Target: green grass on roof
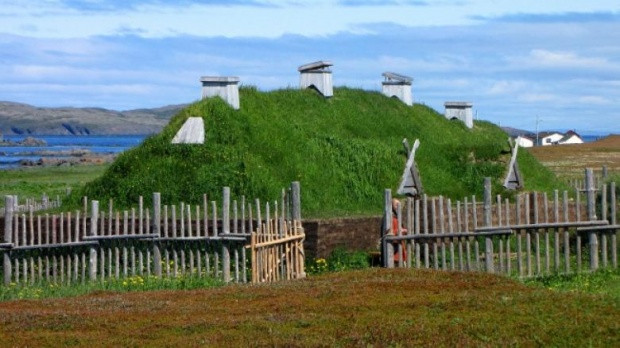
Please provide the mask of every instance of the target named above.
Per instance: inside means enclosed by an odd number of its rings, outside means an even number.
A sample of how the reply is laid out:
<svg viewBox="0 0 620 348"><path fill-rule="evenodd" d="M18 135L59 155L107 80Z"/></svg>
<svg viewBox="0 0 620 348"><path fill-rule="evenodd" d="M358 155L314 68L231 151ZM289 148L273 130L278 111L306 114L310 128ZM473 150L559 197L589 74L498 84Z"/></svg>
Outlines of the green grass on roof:
<svg viewBox="0 0 620 348"><path fill-rule="evenodd" d="M301 181L303 212L305 216L328 216L372 214L381 212L384 188L397 189L406 158L401 141L407 137L411 144L417 137L421 143L416 158L426 193L459 199L467 195L481 194L483 177L493 177L494 191L499 192L509 157L507 135L499 128L488 122L476 121L473 129L467 129L460 121L449 121L432 109L423 105L407 106L398 100L386 97L379 93L347 88L336 88L333 98L325 99L314 91L287 89L261 93L256 88L246 87L240 90L241 110L234 110L219 98L206 99L192 104L177 114L160 134L150 137L140 146L122 154L101 177L86 186L81 194L104 201L112 197L119 206L133 205L142 194L148 202L152 192L162 192L162 202L170 204L180 202L199 203L204 192L210 199L219 200L222 186L230 186L234 196L276 200L291 181ZM519 158L528 189L550 189L554 184L554 176L523 150ZM201 116L205 120L205 145L174 145L169 142L189 116Z"/></svg>

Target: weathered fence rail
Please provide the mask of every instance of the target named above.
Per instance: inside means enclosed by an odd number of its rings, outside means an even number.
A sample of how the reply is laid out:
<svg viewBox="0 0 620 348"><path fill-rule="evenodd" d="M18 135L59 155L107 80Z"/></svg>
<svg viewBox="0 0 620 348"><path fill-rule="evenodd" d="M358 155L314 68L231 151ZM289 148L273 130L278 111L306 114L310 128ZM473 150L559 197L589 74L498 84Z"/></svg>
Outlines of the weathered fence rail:
<svg viewBox="0 0 620 348"><path fill-rule="evenodd" d="M550 200L547 194L534 192L519 194L513 202L498 196L492 199L489 179L485 180L485 193L481 205L477 203L475 196L455 203L442 197L423 197L419 199L410 198L394 207L390 190L385 191L385 221L382 242L384 267L422 267L448 270L483 271L521 276L536 276L558 272L577 272L586 269L595 270L601 267L617 267L617 234L620 228L616 221L618 213L615 183L602 184L598 190L594 186L592 171L587 170L588 188L585 192L575 188L574 198L569 199L569 193L556 190Z"/></svg>
<svg viewBox="0 0 620 348"><path fill-rule="evenodd" d="M100 209L100 201L84 199L83 209L55 214L35 214L33 208L26 212L13 211L13 196L6 196L7 209L4 215L4 227L0 249L3 261L2 276L5 284L31 284L43 281L68 284L80 282L122 278L136 275L162 277L194 276L219 278L226 282L247 282L252 269L246 264L258 262L246 255L246 248L253 231L258 236L262 236L267 226L274 226L284 237L296 236L296 241L303 239L300 218L299 183L295 182L287 193L284 189L279 203L280 215L276 214L276 221L269 216L270 202L264 204L265 218L260 217L261 203L258 199L252 205L242 196L240 202L230 200L230 188L223 188L221 206L204 195L202 204L162 205L160 193L153 193L152 208L145 208L141 196L138 202L138 207L123 211L114 211L113 202L109 201L107 209ZM291 253L287 243L277 247L285 251L276 261L277 267L287 267L298 262L299 252ZM303 274L303 269L295 269L294 275ZM272 205L278 212L278 201Z"/></svg>

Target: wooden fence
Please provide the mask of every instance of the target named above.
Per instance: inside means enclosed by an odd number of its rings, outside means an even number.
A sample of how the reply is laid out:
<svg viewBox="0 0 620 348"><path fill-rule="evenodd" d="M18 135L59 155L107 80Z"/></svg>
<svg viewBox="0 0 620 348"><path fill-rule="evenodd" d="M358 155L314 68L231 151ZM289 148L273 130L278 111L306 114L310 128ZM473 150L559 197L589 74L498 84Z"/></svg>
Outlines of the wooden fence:
<svg viewBox="0 0 620 348"><path fill-rule="evenodd" d="M13 205L12 209L13 213L20 212L38 211L59 208L62 204L62 200L58 194L55 199L51 200L47 195L43 194L40 200L37 200L33 198L26 198L21 205L18 196L12 194L13 200ZM4 207L0 209L0 215L4 215L6 211Z"/></svg>
<svg viewBox="0 0 620 348"><path fill-rule="evenodd" d="M605 183L609 176L609 174L607 166L603 166L600 172L595 172L593 177L594 183L594 187L599 190L604 183ZM580 190L582 192L587 192L587 185L585 177L580 178L574 178L567 180L570 187Z"/></svg>
<svg viewBox="0 0 620 348"><path fill-rule="evenodd" d="M106 210L100 208L100 201L84 199L83 209L55 214L35 214L32 208L28 213L13 212L13 196L6 196L6 211L4 215L4 238L0 244L3 263L2 276L5 284L33 284L42 281L67 284L110 279L118 279L137 275L144 276L167 277L190 276L219 278L225 281L246 282L250 276L246 264L257 262L254 258L249 259L246 254L246 247L255 228L258 236L263 234L264 226L291 226L296 233L301 224L299 182L294 182L288 192L282 191L279 217L275 223L269 215L270 203L264 205L266 215L263 221L260 215L261 201L255 200L256 216L253 215L253 204L246 202L243 196L239 202L230 200L230 188L224 187L220 213L216 201L209 202L205 194L201 205L162 205L160 193L153 193L152 210L144 207L142 197L139 198L138 207L123 211L115 211L111 199ZM278 266L293 264L297 259L289 260L287 255L280 257ZM285 235L292 235L289 231L282 230ZM278 212L278 201L273 205Z"/></svg>
<svg viewBox="0 0 620 348"><path fill-rule="evenodd" d="M596 271L600 266L617 268L617 233L620 228L616 223L618 202L615 183L602 184L598 192L594 186L592 171L587 169L588 190L584 193L576 188L572 199L566 191L561 194L556 190L550 200L547 194L534 192L518 194L514 203L497 195L492 203L490 178L485 179L485 193L482 204L477 203L475 196L455 203L442 197L414 199L408 198L404 204L398 204L396 211L397 226L402 226L401 230L393 231L393 215L391 191L385 189L385 221L382 242L383 263L385 267L420 267L448 270L483 271L528 277L560 272L568 273L581 271L585 268Z"/></svg>

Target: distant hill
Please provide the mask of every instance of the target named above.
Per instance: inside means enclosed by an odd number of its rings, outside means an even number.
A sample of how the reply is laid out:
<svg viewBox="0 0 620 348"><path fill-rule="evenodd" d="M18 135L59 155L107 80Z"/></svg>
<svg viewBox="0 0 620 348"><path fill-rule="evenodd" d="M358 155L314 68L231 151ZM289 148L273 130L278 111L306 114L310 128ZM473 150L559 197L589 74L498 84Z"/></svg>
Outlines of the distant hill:
<svg viewBox="0 0 620 348"><path fill-rule="evenodd" d="M240 90L241 110L234 110L219 98L201 100L181 110L159 134L149 137L139 146L121 154L105 173L74 196L76 205L79 196L96 197L104 202L113 197L118 207L135 203L141 194L147 203L154 192L161 192L163 202L200 203L204 192L212 199L220 199L222 186L229 186L234 196L244 194L250 199L257 197L276 199L280 194L280 190L294 180L301 181L304 216L342 216L379 213L382 207L384 187L396 190L406 159L401 141L406 137L412 143L417 137L421 143L416 157L425 191L432 196L442 194L455 199L481 193L484 176L492 176L494 193L502 193L501 185L510 155L506 133L492 123L477 120L471 130L459 121L451 121L431 108L418 104L410 107L395 99L386 97L380 93L346 88L336 88L333 98L325 99L314 91L289 89L266 92L247 87ZM528 189L550 189L558 187L554 177L526 151L519 151L519 164ZM189 116L202 116L205 123L205 145L171 144L171 139Z"/></svg>
<svg viewBox="0 0 620 348"><path fill-rule="evenodd" d="M0 101L0 131L4 134L18 134L39 135L44 134L65 135L82 135L91 134L95 135L116 134L146 134L157 133L168 123L169 119L187 105L173 105L150 109L141 109L125 111L116 111L99 108L76 108L70 107L48 108L38 107L19 103Z"/></svg>
<svg viewBox="0 0 620 348"><path fill-rule="evenodd" d="M502 127L500 128L510 135L511 137L524 136L535 137L535 133L530 131L511 127Z"/></svg>

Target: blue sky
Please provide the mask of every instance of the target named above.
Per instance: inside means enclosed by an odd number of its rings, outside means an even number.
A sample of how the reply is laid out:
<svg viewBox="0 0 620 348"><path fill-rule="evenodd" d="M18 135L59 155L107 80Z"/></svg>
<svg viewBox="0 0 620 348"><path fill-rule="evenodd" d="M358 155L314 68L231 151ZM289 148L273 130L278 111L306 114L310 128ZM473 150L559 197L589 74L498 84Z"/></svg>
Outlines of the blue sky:
<svg viewBox="0 0 620 348"><path fill-rule="evenodd" d="M121 110L191 102L200 97L199 77L203 75L238 75L244 84L267 90L298 86L297 65L324 58L333 62L334 84L378 91L383 71L393 71L414 77L413 94L416 102L424 103L442 112L444 101L472 101L479 117L503 125L533 130L538 115L541 129L574 129L580 132L620 132L620 6L618 0L570 1L441 0L437 1L393 0L316 0L189 0L173 1L151 0L101 1L95 0L0 0L0 100L21 102L41 106L93 106Z"/></svg>

